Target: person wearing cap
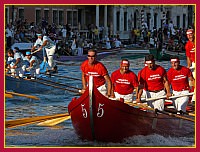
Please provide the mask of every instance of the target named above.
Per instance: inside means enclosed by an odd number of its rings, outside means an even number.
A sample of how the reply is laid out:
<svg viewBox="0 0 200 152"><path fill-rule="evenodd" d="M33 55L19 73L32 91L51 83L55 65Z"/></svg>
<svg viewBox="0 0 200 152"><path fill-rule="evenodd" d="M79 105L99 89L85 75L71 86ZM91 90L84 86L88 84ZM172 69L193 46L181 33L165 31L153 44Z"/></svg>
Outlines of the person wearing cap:
<svg viewBox="0 0 200 152"><path fill-rule="evenodd" d="M111 92L112 87L110 78L107 70L105 66L100 62L96 60L96 56L97 56L96 50L91 49L89 50L88 51L88 59L84 61L81 65L82 77L82 83L83 87L81 91L81 93L84 93L87 87L89 81L89 77L90 75L93 76L94 84L100 92L104 95L108 97L112 97ZM107 90L106 87L106 82L107 84Z"/></svg>
<svg viewBox="0 0 200 152"><path fill-rule="evenodd" d="M35 51L33 50L39 45L40 47L34 52L40 51L44 49L46 50L44 51L43 52L47 51L46 52L46 54L45 53L43 54L44 58L44 62L46 62L46 55L47 55L48 60L48 64L51 69L51 70L55 71L57 68L55 63L53 59L53 56L55 52L56 46L56 44L47 36L43 36L42 31L38 31L37 35L38 37L38 38L31 51Z"/></svg>
<svg viewBox="0 0 200 152"><path fill-rule="evenodd" d="M188 29L186 33L187 35L188 40L185 46L186 53L187 59L187 67L190 68L195 69L195 43L194 30L192 29ZM193 73L194 78L195 77L195 73Z"/></svg>
<svg viewBox="0 0 200 152"><path fill-rule="evenodd" d="M138 97L136 100L137 102L141 102L141 96L143 92L144 87L145 87L146 93L147 98L156 98L161 96L166 95L166 98L168 98L171 96L169 84L167 77L167 73L165 69L159 65L155 64L154 56L152 54L148 54L150 55L145 56L145 64L148 64L141 70L140 74L140 78L139 83L141 88L140 89L138 93ZM164 99L158 99L160 100L156 100L148 101L148 105L155 109L162 110L160 111L164 110ZM166 89L166 93L165 91Z"/></svg>
<svg viewBox="0 0 200 152"><path fill-rule="evenodd" d="M18 78L18 76L22 77L23 75L22 65L23 59L22 59L20 54L16 52L15 54L14 51L12 49L8 49L7 54L8 56L7 61L6 65L7 63L7 67L11 72L13 76L17 76Z"/></svg>
<svg viewBox="0 0 200 152"><path fill-rule="evenodd" d="M189 83L188 79L189 80L193 83L194 86L194 78L190 69L184 66L180 65L180 61L178 57L176 56L172 56L170 62L171 60L171 68L168 70L167 75L168 79L173 91L173 93L175 96L180 95L188 94L190 89ZM185 97L180 97L173 100L174 107L176 108L179 113L181 113L181 111L186 112L186 108L188 103L189 97L190 96L183 96Z"/></svg>
<svg viewBox="0 0 200 152"><path fill-rule="evenodd" d="M40 72L40 67L38 59L37 60L36 56L33 56L29 50L28 52L27 50L26 55L24 58L24 63L23 68L24 72L26 71L30 71L31 77L34 78L39 76Z"/></svg>
<svg viewBox="0 0 200 152"><path fill-rule="evenodd" d="M111 75L112 89L113 93L114 91L115 98L119 99L122 98L127 101L133 101L133 92L135 88L136 90L136 96L137 98L138 86L138 82L137 75L129 69L130 63L127 59L122 59L120 64L120 68L112 73Z"/></svg>

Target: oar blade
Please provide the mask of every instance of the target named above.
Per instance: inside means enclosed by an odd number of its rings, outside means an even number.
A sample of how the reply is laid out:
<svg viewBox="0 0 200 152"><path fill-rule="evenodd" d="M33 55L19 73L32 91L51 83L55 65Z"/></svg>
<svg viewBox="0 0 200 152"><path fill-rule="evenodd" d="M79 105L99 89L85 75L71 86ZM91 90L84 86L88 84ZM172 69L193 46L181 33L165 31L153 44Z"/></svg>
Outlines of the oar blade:
<svg viewBox="0 0 200 152"><path fill-rule="evenodd" d="M10 92L6 91L6 94L9 94L23 97L30 98L35 100L39 100L39 98L38 97L26 94L22 94L14 92Z"/></svg>
<svg viewBox="0 0 200 152"><path fill-rule="evenodd" d="M41 122L36 125L41 126L54 126L67 120L71 118L71 116L63 116L63 117L52 119L42 122Z"/></svg>
<svg viewBox="0 0 200 152"><path fill-rule="evenodd" d="M5 92L5 97L8 98L13 98L13 95L6 93Z"/></svg>
<svg viewBox="0 0 200 152"><path fill-rule="evenodd" d="M69 114L67 113L63 114L59 114L46 116L38 116L34 117L24 118L13 120L9 120L5 122L5 127L7 128L11 128L21 126L32 124L36 123L41 122L52 119L60 118L69 116Z"/></svg>

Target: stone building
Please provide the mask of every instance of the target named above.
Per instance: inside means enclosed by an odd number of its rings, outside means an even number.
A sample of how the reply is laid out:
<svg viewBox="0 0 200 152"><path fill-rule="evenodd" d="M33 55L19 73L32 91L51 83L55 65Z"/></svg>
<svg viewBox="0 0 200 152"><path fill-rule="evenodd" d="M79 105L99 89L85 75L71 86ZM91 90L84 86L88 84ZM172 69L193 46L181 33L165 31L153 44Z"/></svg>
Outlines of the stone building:
<svg viewBox="0 0 200 152"><path fill-rule="evenodd" d="M187 28L191 26L195 25L195 5L5 5L5 24L21 19L25 20L26 19L29 23L33 22L37 25L41 24L43 18L50 24L63 25L69 24L73 30L81 32L87 32L88 28L88 25L92 24L98 28L103 27L104 31L104 36L109 34L114 35L119 34L121 39L129 39L130 32L133 28L140 29L147 28L152 31L153 27L160 28L167 25L172 21L175 27L180 28Z"/></svg>

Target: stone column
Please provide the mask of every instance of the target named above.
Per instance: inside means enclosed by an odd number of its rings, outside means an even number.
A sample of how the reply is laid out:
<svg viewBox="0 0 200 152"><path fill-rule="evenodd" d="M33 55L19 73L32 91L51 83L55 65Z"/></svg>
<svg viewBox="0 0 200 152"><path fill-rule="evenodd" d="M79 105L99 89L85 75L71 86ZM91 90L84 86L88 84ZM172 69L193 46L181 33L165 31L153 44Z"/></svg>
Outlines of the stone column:
<svg viewBox="0 0 200 152"><path fill-rule="evenodd" d="M105 35L108 35L108 31L107 22L107 5L105 5L104 8L104 32L103 36L105 37Z"/></svg>
<svg viewBox="0 0 200 152"><path fill-rule="evenodd" d="M113 35L116 35L117 31L116 33L117 29L117 17L116 6L113 6Z"/></svg>
<svg viewBox="0 0 200 152"><path fill-rule="evenodd" d="M99 5L96 5L96 25L98 29L99 27Z"/></svg>
<svg viewBox="0 0 200 152"><path fill-rule="evenodd" d="M124 13L123 6L120 6L120 33L121 35L124 31Z"/></svg>

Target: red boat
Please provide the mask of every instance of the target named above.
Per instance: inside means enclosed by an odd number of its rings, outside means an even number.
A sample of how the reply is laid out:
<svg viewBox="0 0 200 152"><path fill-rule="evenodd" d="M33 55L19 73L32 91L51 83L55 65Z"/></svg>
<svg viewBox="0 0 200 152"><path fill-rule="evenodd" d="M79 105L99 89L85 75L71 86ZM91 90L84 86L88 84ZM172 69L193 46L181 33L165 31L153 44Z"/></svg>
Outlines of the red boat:
<svg viewBox="0 0 200 152"><path fill-rule="evenodd" d="M76 132L81 139L111 142L120 142L125 138L130 137L136 135L147 135L157 133L166 136L177 136L194 135L194 122L192 122L174 117L164 114L159 113L157 114L152 110L143 110L142 108L134 107L122 102L108 99L99 92L95 86L93 87L92 83L90 83L89 86L83 95L79 99L73 98L68 107L68 112L70 113L73 126Z"/></svg>

